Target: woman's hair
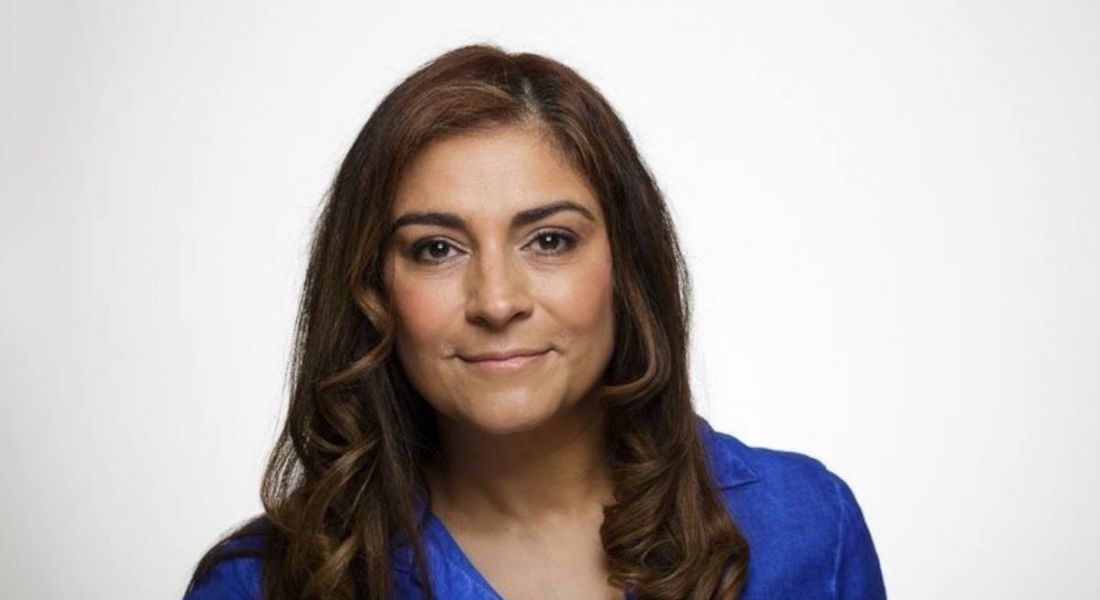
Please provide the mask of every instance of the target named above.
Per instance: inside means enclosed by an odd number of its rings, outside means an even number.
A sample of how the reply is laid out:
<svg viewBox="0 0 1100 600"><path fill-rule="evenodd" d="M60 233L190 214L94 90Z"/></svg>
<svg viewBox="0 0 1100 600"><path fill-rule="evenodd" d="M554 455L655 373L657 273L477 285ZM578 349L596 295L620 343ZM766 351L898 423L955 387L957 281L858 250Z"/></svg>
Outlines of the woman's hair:
<svg viewBox="0 0 1100 600"><path fill-rule="evenodd" d="M381 274L396 186L410 163L427 144L449 135L509 125L537 126L589 182L604 211L613 259L615 348L600 386L608 415L606 432L615 503L605 508L600 534L614 586L630 586L640 599L735 598L746 580L749 548L713 486L690 394L687 359L690 312L690 283L668 208L623 123L600 93L568 66L533 53L509 54L494 46L476 45L454 49L429 62L394 88L377 107L353 143L332 184L317 223L298 314L287 420L268 462L261 493L265 513L230 534L203 556L191 580L193 588L218 561L247 553L262 557L264 598L390 598L391 554L403 539L411 542L416 573L430 598L431 589L422 540L424 521L412 498L431 504L425 468L441 457L433 412L409 381L393 349L396 325ZM260 535L261 546L240 545L241 539Z"/></svg>

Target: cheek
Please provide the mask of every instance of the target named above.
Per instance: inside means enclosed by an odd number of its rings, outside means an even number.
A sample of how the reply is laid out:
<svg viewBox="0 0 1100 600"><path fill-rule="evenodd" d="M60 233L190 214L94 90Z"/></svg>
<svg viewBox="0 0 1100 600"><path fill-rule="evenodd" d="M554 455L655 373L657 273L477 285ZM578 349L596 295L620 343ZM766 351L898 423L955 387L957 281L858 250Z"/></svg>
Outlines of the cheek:
<svg viewBox="0 0 1100 600"><path fill-rule="evenodd" d="M610 335L613 318L613 296L612 271L610 257L606 255L597 260L591 261L570 272L567 276L556 280L553 286L548 288L544 298L552 307L557 319L568 328L575 340L580 337L601 338Z"/></svg>
<svg viewBox="0 0 1100 600"><path fill-rule="evenodd" d="M403 354L410 355L435 354L443 350L442 346L447 338L444 334L453 321L456 309L454 300L455 292L448 286L438 281L417 281L413 278L402 278L398 273L394 278L391 287L394 299L398 332L398 344Z"/></svg>

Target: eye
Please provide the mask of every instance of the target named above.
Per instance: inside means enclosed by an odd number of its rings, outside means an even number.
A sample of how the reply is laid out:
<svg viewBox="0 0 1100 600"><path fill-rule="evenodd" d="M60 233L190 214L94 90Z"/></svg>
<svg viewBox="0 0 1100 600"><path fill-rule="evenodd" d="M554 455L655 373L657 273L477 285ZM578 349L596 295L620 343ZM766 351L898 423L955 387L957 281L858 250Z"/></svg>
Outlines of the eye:
<svg viewBox="0 0 1100 600"><path fill-rule="evenodd" d="M425 263L438 263L450 258L449 250L453 250L454 246L445 240L439 239L427 239L419 242L413 245L410 251L411 256L415 261Z"/></svg>
<svg viewBox="0 0 1100 600"><path fill-rule="evenodd" d="M538 233L529 245L535 245L541 248L540 252L544 254L553 255L561 254L570 250L577 244L577 238L573 235L564 231L556 230L545 230Z"/></svg>

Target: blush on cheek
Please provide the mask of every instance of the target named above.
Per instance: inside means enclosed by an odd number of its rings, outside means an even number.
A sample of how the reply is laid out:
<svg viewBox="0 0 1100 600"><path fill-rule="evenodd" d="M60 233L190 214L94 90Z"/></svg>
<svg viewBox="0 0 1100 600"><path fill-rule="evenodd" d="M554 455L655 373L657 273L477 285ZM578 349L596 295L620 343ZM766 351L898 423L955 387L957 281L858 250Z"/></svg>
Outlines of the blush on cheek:
<svg viewBox="0 0 1100 600"><path fill-rule="evenodd" d="M403 282L398 279L393 289L398 319L405 329L417 338L437 334L440 326L447 322L448 307L447 296L439 286L408 284Z"/></svg>
<svg viewBox="0 0 1100 600"><path fill-rule="evenodd" d="M558 307L558 314L570 320L574 326L592 330L610 318L613 312L612 301L612 279L610 265L602 263L596 263L585 269L572 274L568 282L563 285L559 285L555 291L555 302Z"/></svg>

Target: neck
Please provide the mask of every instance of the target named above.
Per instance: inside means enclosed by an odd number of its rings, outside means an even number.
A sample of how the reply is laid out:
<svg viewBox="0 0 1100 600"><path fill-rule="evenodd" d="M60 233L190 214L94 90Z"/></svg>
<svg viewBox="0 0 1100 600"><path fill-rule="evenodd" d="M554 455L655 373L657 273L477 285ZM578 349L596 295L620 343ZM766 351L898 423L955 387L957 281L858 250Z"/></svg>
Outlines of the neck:
<svg viewBox="0 0 1100 600"><path fill-rule="evenodd" d="M612 493L605 441L605 412L600 402L588 397L532 430L501 435L491 434L441 416L437 418L440 440L446 459L432 476L433 510L469 525L506 523L527 525L577 518L590 518L595 512L602 517L602 507L611 503Z"/></svg>

